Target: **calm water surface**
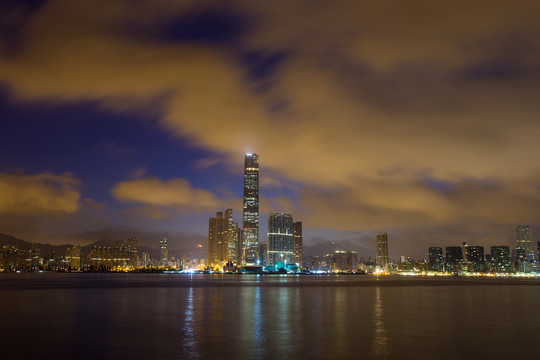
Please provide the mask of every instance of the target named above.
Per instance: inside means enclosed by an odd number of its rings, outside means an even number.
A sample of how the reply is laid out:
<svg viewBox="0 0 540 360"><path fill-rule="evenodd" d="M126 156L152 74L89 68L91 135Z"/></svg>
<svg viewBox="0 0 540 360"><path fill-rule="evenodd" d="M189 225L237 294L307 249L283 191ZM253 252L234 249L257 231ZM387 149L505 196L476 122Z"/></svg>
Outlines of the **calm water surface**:
<svg viewBox="0 0 540 360"><path fill-rule="evenodd" d="M540 320L540 280L386 278L361 276L195 275L158 274L44 274L0 274L0 330L1 358L44 359L342 359L350 358L379 359L493 359L536 358L539 352Z"/></svg>

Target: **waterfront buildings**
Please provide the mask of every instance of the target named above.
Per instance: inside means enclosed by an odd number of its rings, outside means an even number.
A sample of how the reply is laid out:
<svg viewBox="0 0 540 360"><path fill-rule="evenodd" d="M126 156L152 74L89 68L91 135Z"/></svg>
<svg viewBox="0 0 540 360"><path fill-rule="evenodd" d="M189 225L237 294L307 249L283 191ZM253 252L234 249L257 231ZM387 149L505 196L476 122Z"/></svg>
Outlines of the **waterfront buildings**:
<svg viewBox="0 0 540 360"><path fill-rule="evenodd" d="M136 238L132 237L127 240L126 244L127 256L129 260L129 265L132 266L140 266L139 262L138 251L138 242Z"/></svg>
<svg viewBox="0 0 540 360"><path fill-rule="evenodd" d="M77 270L81 268L81 246L73 246L75 247L70 247L66 249L65 254L65 259L70 269Z"/></svg>
<svg viewBox="0 0 540 360"><path fill-rule="evenodd" d="M451 247L446 247L445 268L446 271L449 272L459 271L461 264L463 260L463 252L462 247L458 246L449 246Z"/></svg>
<svg viewBox="0 0 540 360"><path fill-rule="evenodd" d="M243 251L242 258L242 262L249 265L255 265L258 261L258 252L259 212L259 159L257 154L246 154L244 164L243 208L242 235L242 245Z"/></svg>
<svg viewBox="0 0 540 360"><path fill-rule="evenodd" d="M388 252L388 237L386 233L380 233L376 235L376 263L379 268L383 271L387 272L390 264Z"/></svg>
<svg viewBox="0 0 540 360"><path fill-rule="evenodd" d="M429 266L429 270L433 271L442 272L444 267L444 260L443 249L440 247L429 247L428 251L428 255L429 259L428 262Z"/></svg>
<svg viewBox="0 0 540 360"><path fill-rule="evenodd" d="M465 246L465 253L466 261L469 267L466 270L470 272L485 272L485 265L484 248L481 246Z"/></svg>
<svg viewBox="0 0 540 360"><path fill-rule="evenodd" d="M292 214L276 213L271 213L268 215L267 238L268 249L267 264L269 265L286 267L287 263L291 264L295 263L293 219Z"/></svg>
<svg viewBox="0 0 540 360"><path fill-rule="evenodd" d="M233 221L232 209L228 209L224 212L217 212L215 217L209 219L208 246L208 265L214 265L226 263L230 261L238 265L240 257L240 231L237 223Z"/></svg>
<svg viewBox="0 0 540 360"><path fill-rule="evenodd" d="M348 272L357 271L358 267L358 254L354 251L337 250L332 254L327 255L329 270L340 272Z"/></svg>
<svg viewBox="0 0 540 360"><path fill-rule="evenodd" d="M534 245L532 237L532 230L531 226L527 225L520 225L516 227L516 233L517 247L516 245L517 270L520 272L526 273L533 272L535 268L535 252Z"/></svg>
<svg viewBox="0 0 540 360"><path fill-rule="evenodd" d="M500 273L513 273L513 267L511 261L511 257L510 248L507 246L491 246L491 272Z"/></svg>

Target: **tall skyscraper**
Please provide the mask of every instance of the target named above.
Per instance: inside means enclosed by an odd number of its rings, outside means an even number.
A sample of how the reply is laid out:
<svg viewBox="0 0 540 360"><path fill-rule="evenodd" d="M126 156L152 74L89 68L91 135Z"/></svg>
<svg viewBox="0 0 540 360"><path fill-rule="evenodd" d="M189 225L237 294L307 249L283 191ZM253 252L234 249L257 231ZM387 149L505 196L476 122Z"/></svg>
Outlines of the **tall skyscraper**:
<svg viewBox="0 0 540 360"><path fill-rule="evenodd" d="M444 258L443 253L443 249L440 247L429 247L428 251L429 259L429 268L431 271L435 271L439 272L443 271Z"/></svg>
<svg viewBox="0 0 540 360"><path fill-rule="evenodd" d="M516 227L516 235L517 245L516 250L517 256L519 261L525 261L530 262L534 261L535 257L534 245L532 237L532 230L531 226L527 225L521 225Z"/></svg>
<svg viewBox="0 0 540 360"><path fill-rule="evenodd" d="M216 245L217 241L216 236L217 238L217 215L209 219L208 246L208 257L207 262L209 265L213 265L217 262L218 256L217 246Z"/></svg>
<svg viewBox="0 0 540 360"><path fill-rule="evenodd" d="M293 222L292 215L281 213L270 213L268 217L267 236L268 250L267 263L270 265L278 265L278 263L283 263L283 265L295 263L294 245Z"/></svg>
<svg viewBox="0 0 540 360"><path fill-rule="evenodd" d="M259 211L259 160L257 154L245 154L244 173L243 202L242 247L243 245L243 263L250 265L255 265L258 261L258 249Z"/></svg>
<svg viewBox="0 0 540 360"><path fill-rule="evenodd" d="M376 235L376 246L377 250L376 255L376 265L380 267L381 270L388 271L389 262L388 247L388 237L386 233L380 233Z"/></svg>
<svg viewBox="0 0 540 360"><path fill-rule="evenodd" d="M302 225L302 221L298 221L293 223L294 248L294 262L300 267L302 267L302 254L303 244Z"/></svg>
<svg viewBox="0 0 540 360"><path fill-rule="evenodd" d="M232 209L228 209L224 212L217 212L215 217L209 219L208 252L208 265L214 265L221 264L230 261L234 263L238 263L239 233L240 235L238 224L233 222L232 213Z"/></svg>
<svg viewBox="0 0 540 360"><path fill-rule="evenodd" d="M160 241L160 261L168 261L168 255L167 242L167 238L162 238Z"/></svg>
<svg viewBox="0 0 540 360"><path fill-rule="evenodd" d="M508 246L491 246L491 271L497 273L509 273L513 272L513 267L511 262L511 258L510 249Z"/></svg>

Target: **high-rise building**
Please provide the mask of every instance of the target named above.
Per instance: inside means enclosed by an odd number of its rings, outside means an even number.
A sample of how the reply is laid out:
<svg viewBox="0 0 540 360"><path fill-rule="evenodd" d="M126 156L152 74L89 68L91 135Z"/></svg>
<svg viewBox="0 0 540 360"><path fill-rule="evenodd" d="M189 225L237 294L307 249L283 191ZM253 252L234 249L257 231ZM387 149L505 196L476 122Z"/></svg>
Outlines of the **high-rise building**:
<svg viewBox="0 0 540 360"><path fill-rule="evenodd" d="M138 252L138 242L136 238L132 237L127 240L127 244L126 244L128 256L130 260L129 261L129 265L134 266L138 266L139 260L137 252Z"/></svg>
<svg viewBox="0 0 540 360"><path fill-rule="evenodd" d="M471 270L475 272L485 272L485 267L484 248L481 246L465 246L465 252L466 260L471 267L470 271Z"/></svg>
<svg viewBox="0 0 540 360"><path fill-rule="evenodd" d="M208 252L208 265L215 265L231 261L234 263L239 263L238 253L238 249L240 245L240 231L237 223L233 222L232 209L228 209L224 212L217 212L215 217L209 219Z"/></svg>
<svg viewBox="0 0 540 360"><path fill-rule="evenodd" d="M68 266L73 270L77 270L81 268L81 246L75 246L71 248L67 248L65 252L65 259Z"/></svg>
<svg viewBox="0 0 540 360"><path fill-rule="evenodd" d="M244 171L243 204L242 242L243 252L243 263L253 265L258 262L258 244L259 216L259 160L257 154L245 154Z"/></svg>
<svg viewBox="0 0 540 360"><path fill-rule="evenodd" d="M527 261L532 262L535 258L534 244L532 237L532 230L531 226L527 225L521 225L516 227L516 237L517 243L516 252L517 250L519 260L523 261Z"/></svg>
<svg viewBox="0 0 540 360"><path fill-rule="evenodd" d="M298 221L293 223L294 248L294 262L300 267L302 267L302 258L303 244L302 225L302 221Z"/></svg>
<svg viewBox="0 0 540 360"><path fill-rule="evenodd" d="M461 264L463 261L463 251L462 247L458 246L451 246L446 248L446 257L445 259L446 271L449 272L459 271Z"/></svg>
<svg viewBox="0 0 540 360"><path fill-rule="evenodd" d="M293 222L292 215L281 213L270 213L268 217L267 236L268 250L267 263L270 265L281 265L286 266L287 263L295 263L294 245Z"/></svg>
<svg viewBox="0 0 540 360"><path fill-rule="evenodd" d="M233 221L232 209L227 209L225 212L225 217L224 219L225 223L226 253L224 257L227 260L237 264L239 263L241 258L240 254L241 246L240 236L241 232L238 224Z"/></svg>
<svg viewBox="0 0 540 360"><path fill-rule="evenodd" d="M388 252L388 237L386 233L380 233L376 235L376 246L377 250L376 255L376 264L380 269L384 271L388 271L389 264L390 264Z"/></svg>
<svg viewBox="0 0 540 360"><path fill-rule="evenodd" d="M513 267L511 261L511 257L510 248L507 246L491 246L491 271L497 273L509 273L513 272Z"/></svg>
<svg viewBox="0 0 540 360"><path fill-rule="evenodd" d="M535 252L534 245L532 237L532 230L531 226L527 225L520 225L516 227L516 236L517 244L516 248L517 266L518 271L526 273L534 272L535 268Z"/></svg>
<svg viewBox="0 0 540 360"><path fill-rule="evenodd" d="M429 259L429 268L431 271L435 271L439 272L443 271L444 258L443 253L443 249L440 247L429 247L428 251Z"/></svg>
<svg viewBox="0 0 540 360"><path fill-rule="evenodd" d="M167 242L167 238L162 238L160 241L160 261L168 261L168 255Z"/></svg>

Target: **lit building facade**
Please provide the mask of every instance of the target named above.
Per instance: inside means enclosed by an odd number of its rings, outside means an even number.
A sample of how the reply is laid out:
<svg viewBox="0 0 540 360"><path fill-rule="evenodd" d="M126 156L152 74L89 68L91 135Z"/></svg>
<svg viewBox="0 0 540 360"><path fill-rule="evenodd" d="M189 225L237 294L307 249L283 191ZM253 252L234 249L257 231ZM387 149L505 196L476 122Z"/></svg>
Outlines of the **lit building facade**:
<svg viewBox="0 0 540 360"><path fill-rule="evenodd" d="M227 209L224 216L225 226L224 234L225 238L225 246L226 252L224 258L227 260L237 264L240 262L241 256L241 245L240 236L241 232L238 224L233 221L233 209Z"/></svg>
<svg viewBox="0 0 540 360"><path fill-rule="evenodd" d="M294 262L300 267L302 267L303 261L302 254L303 244L302 225L302 221L298 221L293 223L294 248Z"/></svg>
<svg viewBox="0 0 540 360"><path fill-rule="evenodd" d="M389 263L390 265L388 250L388 237L386 233L380 233L376 235L376 264L381 270L388 271Z"/></svg>
<svg viewBox="0 0 540 360"><path fill-rule="evenodd" d="M255 265L258 261L258 251L259 245L258 241L259 225L259 159L257 154L245 154L244 171L243 204L242 239L242 245L243 251L242 262L249 265Z"/></svg>
<svg viewBox="0 0 540 360"><path fill-rule="evenodd" d="M485 265L484 248L481 246L465 246L465 255L467 263L470 265L469 271L480 272L485 272Z"/></svg>
<svg viewBox="0 0 540 360"><path fill-rule="evenodd" d="M531 226L527 225L520 225L516 227L516 238L517 242L516 251L516 256L519 264L520 272L529 272L533 271L533 264L535 260L535 252L533 239L532 230Z"/></svg>
<svg viewBox="0 0 540 360"><path fill-rule="evenodd" d="M234 263L239 263L240 232L238 224L233 221L232 209L228 209L224 212L217 212L215 217L209 219L208 252L208 265L214 265L221 264L230 261Z"/></svg>
<svg viewBox="0 0 540 360"><path fill-rule="evenodd" d="M433 271L442 272L443 270L444 264L444 260L443 249L440 247L429 247L428 251L429 259L429 270Z"/></svg>
<svg viewBox="0 0 540 360"><path fill-rule="evenodd" d="M491 246L491 271L497 273L513 273L513 268L511 260L511 254L509 246Z"/></svg>
<svg viewBox="0 0 540 360"><path fill-rule="evenodd" d="M295 263L294 243L293 224L293 218L291 214L277 213L270 213L268 217L267 236L268 251L267 260L268 265L277 265L282 262L285 267L287 264Z"/></svg>
<svg viewBox="0 0 540 360"><path fill-rule="evenodd" d="M350 272L358 270L358 254L354 251L337 250L332 254L327 254L327 263L329 270L336 271Z"/></svg>
<svg viewBox="0 0 540 360"><path fill-rule="evenodd" d="M129 265L134 266L140 266L139 262L138 251L138 243L137 238L133 237L128 239L126 244L128 257L129 259Z"/></svg>
<svg viewBox="0 0 540 360"><path fill-rule="evenodd" d="M168 261L168 251L167 238L162 238L160 241L160 261L164 262Z"/></svg>

